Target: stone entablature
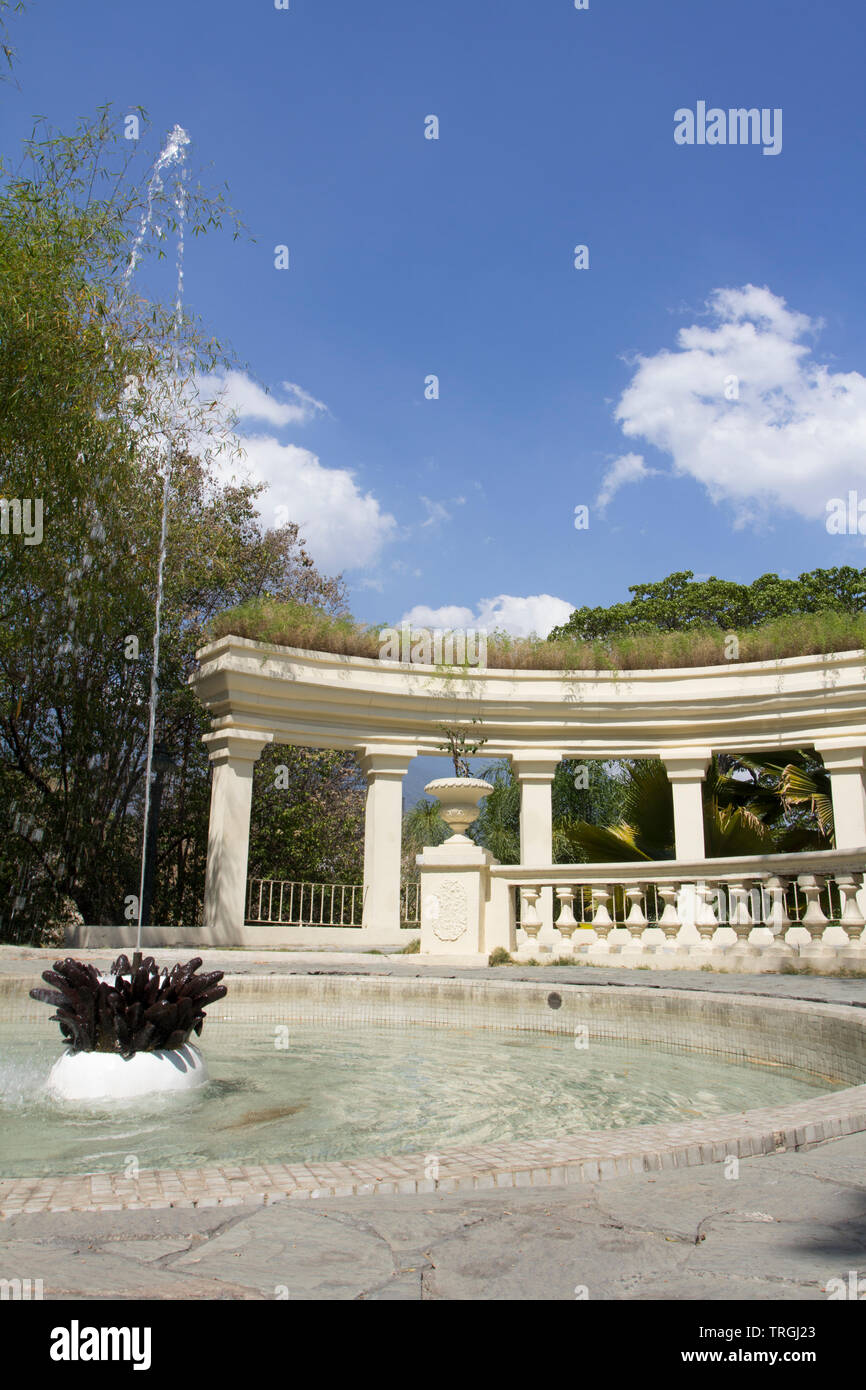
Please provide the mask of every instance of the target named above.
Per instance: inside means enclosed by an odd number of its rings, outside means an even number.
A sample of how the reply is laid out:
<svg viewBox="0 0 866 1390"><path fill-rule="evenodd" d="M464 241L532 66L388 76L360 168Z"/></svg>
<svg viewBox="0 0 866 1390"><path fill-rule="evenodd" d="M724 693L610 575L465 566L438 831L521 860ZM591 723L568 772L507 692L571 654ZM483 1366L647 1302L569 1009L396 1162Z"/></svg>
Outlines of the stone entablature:
<svg viewBox="0 0 866 1390"><path fill-rule="evenodd" d="M191 682L212 716L214 729L236 727L262 731L278 742L369 750L380 744L410 744L412 753L435 754L442 739L435 726L451 719L481 719L485 756L498 757L536 748L555 750L557 757L657 757L662 750L746 752L793 746L861 746L866 740L866 655L863 651L694 668L568 674L522 670L464 668L451 677L432 667L286 648L227 636L199 650L200 668Z"/></svg>

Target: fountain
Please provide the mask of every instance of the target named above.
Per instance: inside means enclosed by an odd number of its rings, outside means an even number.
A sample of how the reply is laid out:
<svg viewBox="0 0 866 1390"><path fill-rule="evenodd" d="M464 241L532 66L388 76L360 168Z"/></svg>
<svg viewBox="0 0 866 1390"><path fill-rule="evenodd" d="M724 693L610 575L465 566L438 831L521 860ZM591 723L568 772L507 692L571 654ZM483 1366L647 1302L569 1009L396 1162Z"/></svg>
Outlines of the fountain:
<svg viewBox="0 0 866 1390"><path fill-rule="evenodd" d="M136 952L132 963L122 954L111 967L112 984L91 966L68 958L42 975L51 990L31 990L31 997L56 1006L55 1015L69 1049L50 1070L48 1093L63 1100L113 1099L200 1087L208 1078L201 1052L188 1040L201 1032L204 1005L224 996L226 989L218 984L223 972L197 976L200 958L161 973L152 957L141 960L142 917L148 866L148 836L158 688L161 618L172 463L172 439L168 432L164 472L148 716L140 884L137 906ZM154 202L168 170L176 166L180 171L174 195L178 235L170 392L169 431L175 422L183 300L183 263L186 202L184 183L189 135L177 124L172 130L154 164L148 185L146 205L133 241L124 278L124 289L130 284L145 236L153 223Z"/></svg>
<svg viewBox="0 0 866 1390"><path fill-rule="evenodd" d="M129 1098L161 1092L187 1091L207 1082L207 1070L200 1052L189 1040L192 1033L200 1034L204 1018L203 1006L226 995L226 988L217 984L223 972L196 975L201 959L160 972L152 956L142 960L141 945L145 885L148 871L148 832L157 709L161 620L173 443L168 435L163 478L162 504L148 716L140 884L137 906L136 952L131 963L124 954L115 961L106 979L92 966L68 958L42 976L54 988L30 990L32 998L57 1006L55 1015L69 1049L53 1066L47 1084L48 1094L60 1100L91 1100ZM174 194L178 230L177 275L173 333L170 421L175 422L183 300L183 262L186 203L184 186L187 133L177 124L171 131L153 167L148 186L147 203L133 242L123 284L128 287L145 237L153 222L154 199L163 187L164 175L175 165L181 171Z"/></svg>
<svg viewBox="0 0 866 1390"><path fill-rule="evenodd" d="M189 1090L204 1085L209 1078L202 1054L189 1040L202 1032L205 1006L227 995L221 970L198 975L201 957L160 972L153 958L134 953L132 962L122 954L103 977L93 966L70 958L58 962L41 976L51 989L31 989L30 997L57 1008L52 1018L57 1021L69 1050L54 1063L47 1082L47 1092L56 1099L79 1101L136 1097L156 1092Z"/></svg>

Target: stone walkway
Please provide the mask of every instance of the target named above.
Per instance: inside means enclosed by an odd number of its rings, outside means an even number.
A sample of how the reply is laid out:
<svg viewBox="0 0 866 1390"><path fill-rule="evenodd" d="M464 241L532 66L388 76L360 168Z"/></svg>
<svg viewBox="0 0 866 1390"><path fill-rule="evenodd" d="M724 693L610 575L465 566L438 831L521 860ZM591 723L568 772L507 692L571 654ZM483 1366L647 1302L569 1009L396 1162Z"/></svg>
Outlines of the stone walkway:
<svg viewBox="0 0 866 1390"><path fill-rule="evenodd" d="M472 979L519 980L668 989L694 989L831 1003L846 1003L866 1007L866 979L802 974L737 974L722 972L583 966L554 967L517 965L498 967L460 965L445 958L442 962L423 961L416 955L389 955L343 951L203 949L203 970L222 969L227 975L358 974ZM0 946L0 977L37 977L55 961L71 954L108 966L119 952L108 950L71 951L65 947L50 949ZM151 953L167 964L190 958L190 950L155 948Z"/></svg>
<svg viewBox="0 0 866 1390"><path fill-rule="evenodd" d="M42 1279L45 1299L154 1298L158 1299L429 1300L827 1300L829 1280L866 1276L866 1135L856 1135L793 1153L741 1160L738 1177L726 1177L725 1165L623 1178L570 1188L363 1198L231 1208L17 1215L0 1225L0 1277Z"/></svg>

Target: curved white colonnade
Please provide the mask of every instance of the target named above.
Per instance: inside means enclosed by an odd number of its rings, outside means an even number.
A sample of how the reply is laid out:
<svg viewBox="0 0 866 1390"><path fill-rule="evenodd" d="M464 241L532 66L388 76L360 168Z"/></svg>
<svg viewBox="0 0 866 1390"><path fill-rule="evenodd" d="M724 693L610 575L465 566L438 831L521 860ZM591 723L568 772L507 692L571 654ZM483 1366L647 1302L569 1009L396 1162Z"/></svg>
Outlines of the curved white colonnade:
<svg viewBox="0 0 866 1390"><path fill-rule="evenodd" d="M551 863L551 782L561 758L659 757L665 762L673 789L677 860L699 865L704 855L701 785L712 755L814 747L830 772L838 849L866 853L866 655L863 650L766 662L624 672L549 672L487 668L443 668L286 648L229 636L203 647L192 684L211 716L212 730L205 737L214 767L209 833L204 925L212 943L239 943L243 934L253 764L269 742L356 751L368 778L363 923L381 939L399 937L400 852L403 778L414 756L441 754L441 726L480 720L485 756L510 758L521 789L521 859L535 874ZM550 925L553 888L541 888L541 921ZM470 950L485 950L501 932L478 936ZM490 856L475 868L490 870ZM708 872L726 862L707 861Z"/></svg>

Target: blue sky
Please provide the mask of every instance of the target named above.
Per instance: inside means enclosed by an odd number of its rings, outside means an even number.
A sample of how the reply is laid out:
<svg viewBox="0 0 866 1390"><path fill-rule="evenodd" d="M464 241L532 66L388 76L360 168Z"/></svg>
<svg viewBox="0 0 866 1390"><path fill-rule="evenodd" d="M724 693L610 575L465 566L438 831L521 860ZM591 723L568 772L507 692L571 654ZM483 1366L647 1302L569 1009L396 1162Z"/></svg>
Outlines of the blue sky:
<svg viewBox="0 0 866 1390"><path fill-rule="evenodd" d="M682 569L736 579L865 561L863 536L827 534L826 501L853 488L866 500L866 319L864 308L864 38L863 0L735 0L715 6L690 0L591 0L585 11L564 0L293 0L287 12L264 0L119 4L114 0L36 0L12 24L18 86L3 89L3 150L11 155L37 112L65 130L106 101L122 116L137 103L151 114L153 154L175 122L190 132L192 166L225 183L257 242L216 236L191 243L186 261L186 296L212 330L230 341L250 372L227 383L227 397L249 412L240 422L250 470L271 482L263 517L300 521L320 567L345 573L355 614L368 622L415 616L544 630L579 603L606 604L627 598L627 586ZM781 153L766 156L761 145L676 145L674 112L707 107L783 110ZM274 246L289 245L290 269L274 269ZM589 246L589 269L573 268L577 244ZM425 377L439 376L439 400L425 400ZM574 507L590 507L588 529L575 530ZM426 116L439 117L439 140L424 139Z"/></svg>

